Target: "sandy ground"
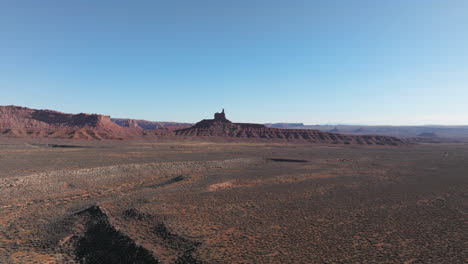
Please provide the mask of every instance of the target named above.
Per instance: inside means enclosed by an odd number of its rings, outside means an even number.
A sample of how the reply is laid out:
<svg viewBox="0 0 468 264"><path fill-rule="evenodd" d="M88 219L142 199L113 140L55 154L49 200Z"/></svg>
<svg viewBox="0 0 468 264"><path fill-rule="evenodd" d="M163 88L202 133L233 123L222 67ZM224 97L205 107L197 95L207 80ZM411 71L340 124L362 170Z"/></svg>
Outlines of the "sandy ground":
<svg viewBox="0 0 468 264"><path fill-rule="evenodd" d="M468 187L468 144L424 144L399 147L368 147L260 143L160 142L20 140L0 137L0 263L468 263L466 231Z"/></svg>

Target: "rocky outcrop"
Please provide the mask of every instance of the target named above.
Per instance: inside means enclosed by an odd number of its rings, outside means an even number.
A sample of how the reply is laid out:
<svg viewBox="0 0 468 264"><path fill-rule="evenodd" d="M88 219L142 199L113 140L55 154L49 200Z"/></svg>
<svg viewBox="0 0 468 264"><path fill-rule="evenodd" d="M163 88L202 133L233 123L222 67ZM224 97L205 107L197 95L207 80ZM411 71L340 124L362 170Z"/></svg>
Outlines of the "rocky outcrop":
<svg viewBox="0 0 468 264"><path fill-rule="evenodd" d="M37 110L16 106L0 106L0 128L7 129L44 129L49 127L50 125L40 120L36 120L31 118L33 113Z"/></svg>
<svg viewBox="0 0 468 264"><path fill-rule="evenodd" d="M347 144L370 145L398 145L405 144L399 139L394 137L365 135L361 136L336 134L324 132L316 130L302 129L283 129L267 127L261 124L239 123L234 123L225 118L224 110L222 113L216 113L214 119L206 119L199 122L189 128L177 130L174 133L179 136L194 137L224 137L247 138L271 140L290 141L299 141L330 144Z"/></svg>
<svg viewBox="0 0 468 264"><path fill-rule="evenodd" d="M39 110L16 106L0 106L0 134L4 135L13 136L45 137L79 139L122 139L127 138L133 134L130 131L119 126L111 121L110 116L80 113L81 114L71 114L48 110Z"/></svg>
<svg viewBox="0 0 468 264"><path fill-rule="evenodd" d="M215 113L214 116L214 120L217 121L227 121L226 116L225 118L224 108L221 113Z"/></svg>
<svg viewBox="0 0 468 264"><path fill-rule="evenodd" d="M81 127L79 128L87 127L114 128L114 129L119 127L111 121L109 116L94 114L87 114L83 113L77 114L71 114L48 110L39 110L15 106L0 106L0 127L5 128L40 128L63 127Z"/></svg>

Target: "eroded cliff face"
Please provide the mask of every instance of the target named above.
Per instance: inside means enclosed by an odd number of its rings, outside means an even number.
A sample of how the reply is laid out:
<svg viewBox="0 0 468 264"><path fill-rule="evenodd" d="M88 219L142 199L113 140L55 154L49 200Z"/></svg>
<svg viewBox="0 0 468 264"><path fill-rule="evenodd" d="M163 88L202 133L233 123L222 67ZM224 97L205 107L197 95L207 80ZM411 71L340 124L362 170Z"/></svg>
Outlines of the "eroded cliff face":
<svg viewBox="0 0 468 264"><path fill-rule="evenodd" d="M15 106L0 106L0 128L9 129L35 128L47 128L49 125L46 123L39 120L35 120L31 118L32 113L36 110L27 108Z"/></svg>
<svg viewBox="0 0 468 264"><path fill-rule="evenodd" d="M87 114L83 113L77 114L71 114L48 110L39 110L16 106L0 106L0 133L5 135L16 136L46 137L78 139L122 139L129 135L127 130L112 122L109 116L94 114Z"/></svg>
<svg viewBox="0 0 468 264"><path fill-rule="evenodd" d="M71 114L48 110L39 110L15 106L0 106L0 127L5 128L36 128L59 127L116 127L115 125L111 120L109 116L94 114L87 114L83 113L77 114Z"/></svg>

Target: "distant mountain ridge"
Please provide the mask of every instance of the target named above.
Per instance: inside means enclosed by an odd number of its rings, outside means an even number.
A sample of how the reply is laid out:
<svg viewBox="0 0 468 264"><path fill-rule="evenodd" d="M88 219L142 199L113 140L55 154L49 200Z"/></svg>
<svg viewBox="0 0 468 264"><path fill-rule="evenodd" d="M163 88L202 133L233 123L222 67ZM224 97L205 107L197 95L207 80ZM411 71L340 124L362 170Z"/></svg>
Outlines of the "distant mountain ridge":
<svg viewBox="0 0 468 264"><path fill-rule="evenodd" d="M269 126L279 128L302 129L307 129L318 130L326 132L333 132L346 134L363 135L378 135L393 136L401 138L410 138L421 137L421 135L429 135L429 133L436 134L439 138L468 140L468 126L449 126L435 125L413 126L377 126L355 125L307 125L295 126L296 123L278 123L276 124L266 124Z"/></svg>
<svg viewBox="0 0 468 264"><path fill-rule="evenodd" d="M302 123L265 123L264 125L268 127L279 128L303 128L304 126L304 124Z"/></svg>
<svg viewBox="0 0 468 264"><path fill-rule="evenodd" d="M123 127L136 128L147 130L164 129L174 130L192 126L193 124L189 123L167 122L152 121L142 120L133 119L115 118L111 118L111 121Z"/></svg>

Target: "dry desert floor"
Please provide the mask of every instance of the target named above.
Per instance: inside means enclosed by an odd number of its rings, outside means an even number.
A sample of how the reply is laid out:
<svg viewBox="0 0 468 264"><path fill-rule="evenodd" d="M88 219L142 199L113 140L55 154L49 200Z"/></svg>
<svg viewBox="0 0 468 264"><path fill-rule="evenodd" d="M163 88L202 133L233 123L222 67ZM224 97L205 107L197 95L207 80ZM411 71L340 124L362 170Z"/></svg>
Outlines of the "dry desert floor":
<svg viewBox="0 0 468 264"><path fill-rule="evenodd" d="M395 147L372 147L333 145L183 141L179 142L64 141L0 138L0 263L384 263L468 263L467 240L468 144L424 144Z"/></svg>

